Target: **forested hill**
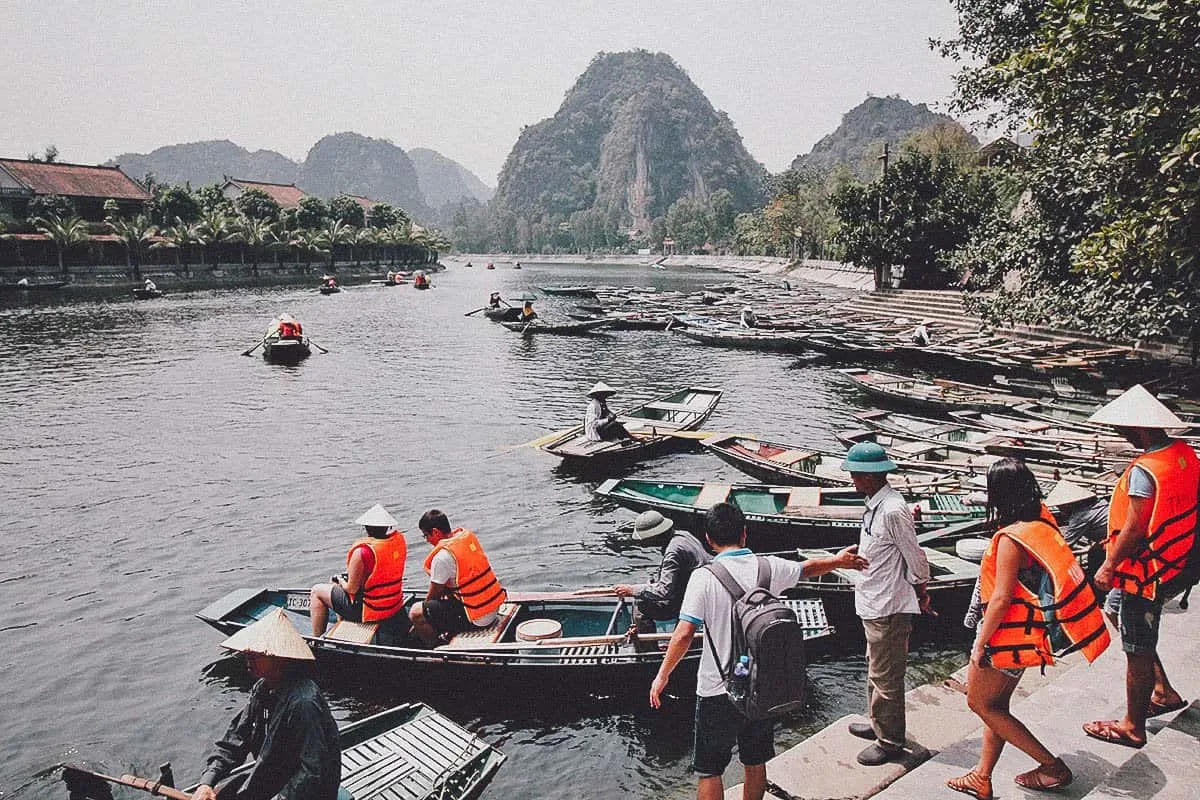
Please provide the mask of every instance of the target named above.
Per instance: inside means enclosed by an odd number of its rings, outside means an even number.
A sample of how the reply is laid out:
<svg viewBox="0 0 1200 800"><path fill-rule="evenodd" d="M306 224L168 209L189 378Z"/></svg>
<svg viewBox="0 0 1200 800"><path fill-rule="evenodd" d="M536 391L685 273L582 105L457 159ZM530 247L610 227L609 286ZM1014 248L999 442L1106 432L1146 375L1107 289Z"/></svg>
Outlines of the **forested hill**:
<svg viewBox="0 0 1200 800"><path fill-rule="evenodd" d="M486 204L495 192L475 175L460 164L433 150L422 148L414 148L406 152L416 171L425 199L432 208L439 209L451 203L465 199L472 199Z"/></svg>
<svg viewBox="0 0 1200 800"><path fill-rule="evenodd" d="M466 197L486 201L492 191L466 168L430 149L415 150L410 154L386 140L369 138L355 133L342 133L324 137L311 148L304 162L298 163L272 150L250 151L226 139L170 145L145 153L124 153L110 160L139 181L149 173L161 184L190 184L194 187L217 183L227 176L276 183L295 183L312 194L328 198L340 193L354 194L399 205L421 222L430 219L429 206L437 207ZM429 169L422 168L428 164L436 165Z"/></svg>
<svg viewBox="0 0 1200 800"><path fill-rule="evenodd" d="M913 104L897 96L871 97L846 113L837 129L819 140L808 155L799 155L791 163L793 170L804 167L820 170L827 170L844 163L862 179L872 179L878 175L879 166L876 160L881 153L883 142L888 142L894 147L907 136L940 123L948 123L960 127L958 122L947 116L930 111L925 104ZM978 147L978 142L968 133L963 133Z"/></svg>
<svg viewBox="0 0 1200 800"><path fill-rule="evenodd" d="M269 150L250 151L228 140L213 140L164 146L147 153L125 153L117 156L108 163L118 164L126 174L138 180L143 179L150 172L158 183L169 184L191 183L193 187L216 183L226 176L232 176L274 183L292 183L296 179L298 164L279 153Z"/></svg>
<svg viewBox="0 0 1200 800"><path fill-rule="evenodd" d="M331 197L341 192L387 202L400 207L417 220L426 220L430 216L428 206L422 193L415 167L404 151L389 141L367 137L356 133L346 132L324 137L313 145L300 169L296 184L307 192L323 197Z"/></svg>
<svg viewBox="0 0 1200 800"><path fill-rule="evenodd" d="M745 210L759 203L764 170L747 152L734 125L724 113L717 111L682 69L667 54L637 51L597 55L569 92L555 116L525 128L508 157L500 175L493 206L501 227L538 231L568 225L649 231L653 220L664 216L674 202L685 197L705 204L721 188L731 193L734 210Z"/></svg>

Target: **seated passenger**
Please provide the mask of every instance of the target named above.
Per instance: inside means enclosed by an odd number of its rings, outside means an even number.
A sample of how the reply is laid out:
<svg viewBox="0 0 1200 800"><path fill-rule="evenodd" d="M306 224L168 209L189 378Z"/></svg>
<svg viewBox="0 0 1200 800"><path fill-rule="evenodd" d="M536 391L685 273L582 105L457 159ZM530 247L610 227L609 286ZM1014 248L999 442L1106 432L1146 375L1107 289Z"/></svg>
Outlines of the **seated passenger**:
<svg viewBox="0 0 1200 800"><path fill-rule="evenodd" d="M587 441L598 442L632 438L622 423L619 422L616 415L608 409L606 401L609 396L615 394L615 390L602 382L598 382L586 394L591 398L585 414L584 431Z"/></svg>
<svg viewBox="0 0 1200 800"><path fill-rule="evenodd" d="M157 287L155 283L149 278L146 278L144 284L145 290L150 291L155 291Z"/></svg>
<svg viewBox="0 0 1200 800"><path fill-rule="evenodd" d="M416 603L411 610L411 620L416 637L431 647L471 628L486 628L495 622L500 606L508 597L495 575L475 533L465 528L451 529L445 514L433 508L421 516L419 526L425 538L434 548L423 563L431 584L425 601Z"/></svg>
<svg viewBox="0 0 1200 800"><path fill-rule="evenodd" d="M537 313L533 310L532 301L526 300L520 316L519 316L518 321L526 323L531 322L537 318Z"/></svg>
<svg viewBox="0 0 1200 800"><path fill-rule="evenodd" d="M393 529L398 523L382 505L376 504L354 522L365 527L366 537L356 540L347 554L347 571L345 576L334 576L330 582L313 586L310 595L310 610L313 636L324 636L330 607L342 619L356 622L377 623L391 619L403 610L402 581L407 553L403 532ZM407 628L407 617L402 613L396 618Z"/></svg>

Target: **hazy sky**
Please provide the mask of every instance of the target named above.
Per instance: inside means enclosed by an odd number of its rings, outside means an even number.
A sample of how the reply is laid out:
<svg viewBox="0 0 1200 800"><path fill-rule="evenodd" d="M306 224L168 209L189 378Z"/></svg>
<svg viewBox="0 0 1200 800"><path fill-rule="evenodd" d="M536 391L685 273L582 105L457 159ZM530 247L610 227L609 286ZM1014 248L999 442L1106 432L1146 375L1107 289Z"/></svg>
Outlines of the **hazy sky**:
<svg viewBox="0 0 1200 800"><path fill-rule="evenodd" d="M165 144L225 138L250 149L272 149L299 160L322 135L348 130L389 139L404 148L429 147L459 161L492 185L522 126L550 117L595 53L640 48L668 53L682 66L715 106L729 114L752 155L776 172L837 126L843 113L870 95L896 94L944 111L955 66L929 50L928 38L953 35L956 22L948 0L772 0L768 2L621 0L526 0L386 2L225 2L214 0L92 3L1 0L0 156L21 157L54 143L65 161L97 163L124 152L145 152Z"/></svg>

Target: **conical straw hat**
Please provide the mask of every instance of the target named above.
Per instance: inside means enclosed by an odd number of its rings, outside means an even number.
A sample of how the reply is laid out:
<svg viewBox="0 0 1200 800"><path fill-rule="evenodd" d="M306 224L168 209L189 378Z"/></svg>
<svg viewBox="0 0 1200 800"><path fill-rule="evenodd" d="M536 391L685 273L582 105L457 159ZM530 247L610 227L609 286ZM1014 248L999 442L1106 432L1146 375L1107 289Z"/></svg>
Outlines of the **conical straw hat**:
<svg viewBox="0 0 1200 800"><path fill-rule="evenodd" d="M615 394L616 390L601 381L596 383L587 393L588 396L594 396L600 394Z"/></svg>
<svg viewBox="0 0 1200 800"><path fill-rule="evenodd" d="M400 523L380 504L376 504L353 522L358 525L377 527L396 527Z"/></svg>
<svg viewBox="0 0 1200 800"><path fill-rule="evenodd" d="M1060 480L1045 498L1045 504L1050 507L1060 507L1085 500L1095 499L1096 495L1092 491L1066 480Z"/></svg>
<svg viewBox="0 0 1200 800"><path fill-rule="evenodd" d="M283 609L278 609L257 622L240 630L221 643L222 647L234 651L297 660L314 661L315 657L305 640L288 619Z"/></svg>
<svg viewBox="0 0 1200 800"><path fill-rule="evenodd" d="M1118 427L1172 429L1188 428L1186 424L1141 385L1136 384L1091 415L1088 421Z"/></svg>

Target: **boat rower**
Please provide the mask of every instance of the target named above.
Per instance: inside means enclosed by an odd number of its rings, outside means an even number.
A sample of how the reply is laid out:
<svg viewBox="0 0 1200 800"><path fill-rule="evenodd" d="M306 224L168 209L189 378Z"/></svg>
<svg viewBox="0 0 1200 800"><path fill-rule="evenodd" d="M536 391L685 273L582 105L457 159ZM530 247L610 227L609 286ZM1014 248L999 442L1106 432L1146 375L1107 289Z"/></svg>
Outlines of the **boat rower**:
<svg viewBox="0 0 1200 800"><path fill-rule="evenodd" d="M712 556L701 541L688 531L678 530L672 531L673 523L653 509L640 513L634 524L633 537L641 545L662 547L663 557L656 576L650 583L632 585L615 585L612 592L620 597L632 597L635 603L633 629L638 633L652 633L656 631L655 620L669 621L677 619L688 581L694 570L711 562Z"/></svg>
<svg viewBox="0 0 1200 800"><path fill-rule="evenodd" d="M488 307L491 309L499 309L501 305L501 297L500 292L492 292L489 298L489 302Z"/></svg>
<svg viewBox="0 0 1200 800"><path fill-rule="evenodd" d="M144 284L144 289L147 291L156 291L157 289L156 285L150 278L146 278Z"/></svg>
<svg viewBox="0 0 1200 800"><path fill-rule="evenodd" d="M250 771L221 787L220 800L264 800L278 796L294 800L335 800L338 796L341 771L341 755L337 725L318 686L309 675L309 666L314 660L313 653L281 608L224 640L221 647L244 654L249 672L256 680L246 704L208 754L200 783L192 796L194 800L217 800L215 786L252 756L256 759Z"/></svg>
<svg viewBox="0 0 1200 800"><path fill-rule="evenodd" d="M614 413L609 411L606 400L617 391L603 382L598 382L586 393L590 400L585 414L584 433L587 440L592 442L611 441L633 438Z"/></svg>
<svg viewBox="0 0 1200 800"><path fill-rule="evenodd" d="M382 505L377 504L355 520L355 524L364 526L366 536L355 541L347 554L347 571L345 576L334 576L330 582L313 586L310 593L310 609L313 637L324 636L330 607L341 619L372 624L398 620L407 633L407 616L402 613L404 604L402 582L407 554L406 543L402 532L396 529L398 522Z"/></svg>
<svg viewBox="0 0 1200 800"><path fill-rule="evenodd" d="M746 306L741 310L739 319L741 327L749 329L756 328L758 323L757 317L751 306Z"/></svg>

